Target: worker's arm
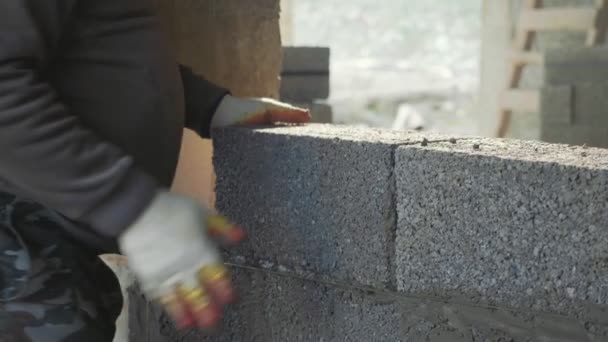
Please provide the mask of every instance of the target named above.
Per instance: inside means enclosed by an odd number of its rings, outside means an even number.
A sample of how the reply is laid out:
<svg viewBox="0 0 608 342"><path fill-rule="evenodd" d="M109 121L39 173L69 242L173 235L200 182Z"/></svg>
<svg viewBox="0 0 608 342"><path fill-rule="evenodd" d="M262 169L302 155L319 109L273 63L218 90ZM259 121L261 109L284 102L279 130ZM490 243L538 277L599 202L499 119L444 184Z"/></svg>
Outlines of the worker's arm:
<svg viewBox="0 0 608 342"><path fill-rule="evenodd" d="M212 83L193 72L191 68L183 65L179 66L183 85L185 110L186 115L185 126L190 129L198 133L202 138L210 138L210 125L213 116L222 99L229 94L229 91Z"/></svg>
<svg viewBox="0 0 608 342"><path fill-rule="evenodd" d="M209 138L211 129L217 127L222 127L237 124L270 124L279 122L294 123L304 123L310 121L310 114L308 110L296 107L269 98L240 98L230 95L229 91L214 84L197 75L188 67L180 66L180 70L184 87L186 120L185 126L197 132L201 137Z"/></svg>
<svg viewBox="0 0 608 342"><path fill-rule="evenodd" d="M53 56L70 15L74 1L13 0L0 2L0 178L7 181L22 194L53 209L72 219L88 224L102 235L116 236L139 215L157 193L157 186L152 178L135 167L133 159L117 147L105 141L84 126L74 114L63 104L52 86L45 81L43 70Z"/></svg>
<svg viewBox="0 0 608 342"><path fill-rule="evenodd" d="M236 241L241 235L226 220L197 205L193 199L160 189L150 177L135 166L131 157L115 146L105 141L86 128L72 112L63 104L51 85L45 82L43 71L61 39L61 31L66 28L73 2L69 0L2 0L0 4L0 179L6 180L22 194L77 221L87 223L101 234L117 238L121 250L129 259L129 265L151 299L160 300L181 326L209 326L217 322L222 305L230 301L232 294L230 283L224 271L218 250L211 237L215 235L229 241Z"/></svg>

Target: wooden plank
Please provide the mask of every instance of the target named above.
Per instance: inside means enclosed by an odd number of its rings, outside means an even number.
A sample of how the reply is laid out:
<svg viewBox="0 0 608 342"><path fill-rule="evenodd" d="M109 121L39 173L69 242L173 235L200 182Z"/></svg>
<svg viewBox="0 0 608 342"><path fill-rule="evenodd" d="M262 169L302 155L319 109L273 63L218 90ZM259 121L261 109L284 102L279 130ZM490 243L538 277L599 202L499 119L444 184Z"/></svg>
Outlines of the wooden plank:
<svg viewBox="0 0 608 342"><path fill-rule="evenodd" d="M501 99L501 103L504 109L508 109L512 111L524 112L529 113L535 113L539 112L540 108L540 92L537 90L510 90L503 92Z"/></svg>
<svg viewBox="0 0 608 342"><path fill-rule="evenodd" d="M478 89L478 103L477 118L479 134L489 136L494 136L498 125L500 106L500 94L504 90L510 52L512 47L513 31L515 23L512 17L520 12L517 10L514 14L514 9L510 1L482 1L482 20L480 74L480 85Z"/></svg>
<svg viewBox="0 0 608 342"><path fill-rule="evenodd" d="M524 30L518 29L514 41L513 50L527 53L531 50L536 34L533 30ZM517 87L521 78L523 70L523 65L519 65L515 63L511 63L509 76L508 79L508 89ZM538 10L543 4L543 0L527 0L523 3L522 12L523 13L527 11Z"/></svg>
<svg viewBox="0 0 608 342"><path fill-rule="evenodd" d="M522 11L518 26L521 30L548 31L587 31L594 28L597 9L593 8L546 8L542 9L527 9Z"/></svg>
<svg viewBox="0 0 608 342"><path fill-rule="evenodd" d="M513 51L521 51L524 53L528 53L532 48L536 33L532 30L518 30L517 29L513 44ZM507 85L505 89L509 90L518 87L522 76L525 64L510 61L508 69ZM499 113L499 122L497 132L497 137L505 137L509 128L512 115L512 112L510 108L502 108ZM543 5L543 0L524 0L522 7L522 12L540 9Z"/></svg>

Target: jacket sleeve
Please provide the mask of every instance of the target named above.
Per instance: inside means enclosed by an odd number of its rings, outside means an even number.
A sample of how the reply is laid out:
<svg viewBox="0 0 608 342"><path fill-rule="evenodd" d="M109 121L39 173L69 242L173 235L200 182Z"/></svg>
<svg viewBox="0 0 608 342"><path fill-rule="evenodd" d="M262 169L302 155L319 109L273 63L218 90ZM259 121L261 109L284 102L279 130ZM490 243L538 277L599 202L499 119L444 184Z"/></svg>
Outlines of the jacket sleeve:
<svg viewBox="0 0 608 342"><path fill-rule="evenodd" d="M211 120L216 109L225 95L229 94L229 91L214 84L206 80L202 77L196 74L188 67L180 65L180 71L182 79L184 91L185 109L186 118L185 123L186 127L193 130L198 133L202 138L210 138L210 128Z"/></svg>
<svg viewBox="0 0 608 342"><path fill-rule="evenodd" d="M62 103L54 89L45 80L43 71L57 46L75 0L1 0L0 5L0 177L9 183L18 193L42 204L73 220L89 225L92 229L105 236L114 237L136 219L156 194L157 185L153 178L134 166L133 159L115 146L105 141L81 124L77 116Z"/></svg>

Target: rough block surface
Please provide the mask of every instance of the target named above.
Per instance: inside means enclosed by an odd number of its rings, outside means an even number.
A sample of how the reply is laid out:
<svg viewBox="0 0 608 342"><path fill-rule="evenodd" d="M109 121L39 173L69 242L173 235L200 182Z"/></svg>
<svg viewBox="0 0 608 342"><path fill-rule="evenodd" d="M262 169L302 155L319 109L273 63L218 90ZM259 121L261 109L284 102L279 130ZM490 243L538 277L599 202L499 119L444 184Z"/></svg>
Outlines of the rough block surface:
<svg viewBox="0 0 608 342"><path fill-rule="evenodd" d="M454 143L432 143L425 147L411 146L399 148L396 154L398 228L396 240L396 261L398 289L410 293L424 293L442 296L462 296L471 301L489 302L502 306L566 314L594 321L608 321L608 191L608 150L526 142L474 139Z"/></svg>
<svg viewBox="0 0 608 342"><path fill-rule="evenodd" d="M129 291L135 304L130 306L133 336L155 342L178 341L581 341L598 342L608 339L608 150L518 141L460 138L323 125L262 128L237 127L213 131L216 157L218 209L247 227L250 235L244 244L226 255L233 265L233 278L242 299L225 314L225 328L213 335L195 331L177 332L159 308L149 303L135 291Z"/></svg>
<svg viewBox="0 0 608 342"><path fill-rule="evenodd" d="M133 341L165 342L226 341L384 341L475 342L498 341L561 341L596 342L605 341L608 336L608 324L582 323L567 317L529 313L486 307L465 305L455 302L430 300L418 297L397 296L393 293L376 293L321 283L264 271L235 269L232 278L241 292L241 301L227 310L221 328L214 332L206 332L194 330L177 331L168 317L153 304L143 310L151 321L140 332Z"/></svg>
<svg viewBox="0 0 608 342"><path fill-rule="evenodd" d="M245 225L249 235L247 241L231 257L254 260L259 264L278 264L288 268L309 271L359 283L383 287L391 285L390 268L395 221L395 207L392 183L394 150L399 144L422 140L420 135L382 134L378 131L335 127L327 125L309 125L311 126L258 129L234 128L214 131L217 208L232 219Z"/></svg>

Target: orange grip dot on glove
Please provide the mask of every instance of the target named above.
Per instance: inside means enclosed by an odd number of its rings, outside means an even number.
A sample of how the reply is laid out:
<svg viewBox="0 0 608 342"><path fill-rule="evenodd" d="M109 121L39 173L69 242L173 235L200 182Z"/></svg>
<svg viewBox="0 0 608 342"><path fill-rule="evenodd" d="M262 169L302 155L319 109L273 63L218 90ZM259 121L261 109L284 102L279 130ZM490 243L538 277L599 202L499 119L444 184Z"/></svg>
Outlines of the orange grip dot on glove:
<svg viewBox="0 0 608 342"><path fill-rule="evenodd" d="M212 215L207 219L208 233L212 236L222 238L227 242L232 244L237 243L243 240L245 236L245 232L243 228L230 222L224 217L220 215Z"/></svg>
<svg viewBox="0 0 608 342"><path fill-rule="evenodd" d="M184 303L186 304L189 311L199 327L206 328L212 328L217 324L221 316L218 308L210 299L207 293L201 288L188 289L182 286L178 286L177 290Z"/></svg>
<svg viewBox="0 0 608 342"><path fill-rule="evenodd" d="M231 229L233 225L223 216L219 215L212 215L207 218L207 222L210 232L215 232L222 233Z"/></svg>
<svg viewBox="0 0 608 342"><path fill-rule="evenodd" d="M187 328L192 327L195 323L194 317L191 315L182 301L176 293L172 293L161 298L160 302L166 310L176 323L177 329L183 329Z"/></svg>
<svg viewBox="0 0 608 342"><path fill-rule="evenodd" d="M228 272L225 266L220 264L215 265L209 265L203 266L200 270L199 274L201 278L204 283L209 283L217 281L227 276Z"/></svg>
<svg viewBox="0 0 608 342"><path fill-rule="evenodd" d="M229 274L224 265L207 265L200 269L199 276L201 281L216 300L222 305L229 304L235 300L235 294L229 279Z"/></svg>

